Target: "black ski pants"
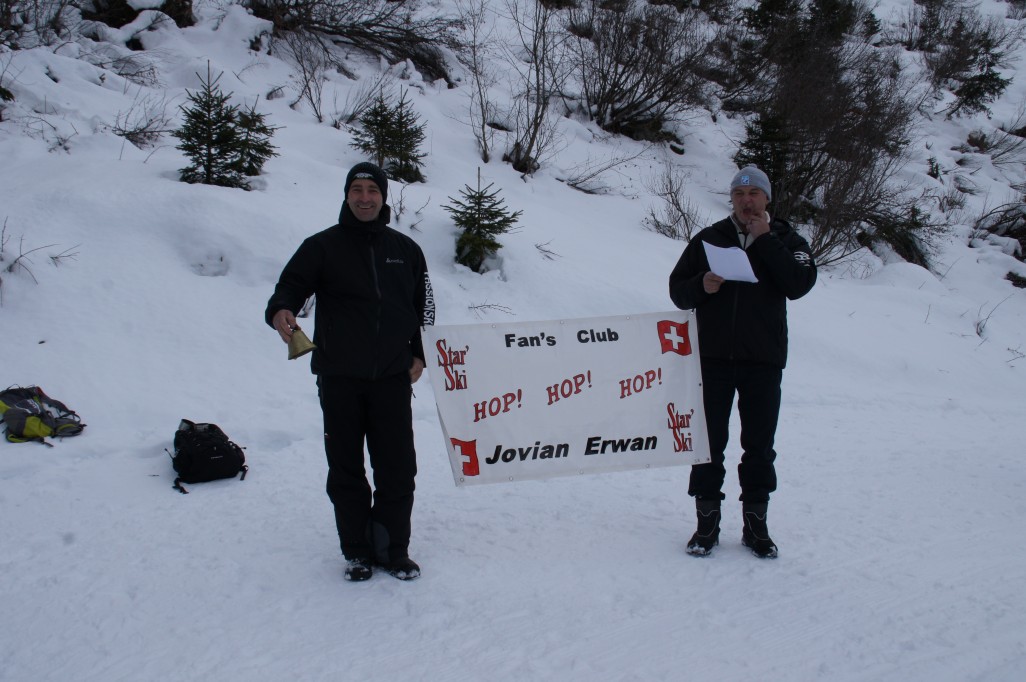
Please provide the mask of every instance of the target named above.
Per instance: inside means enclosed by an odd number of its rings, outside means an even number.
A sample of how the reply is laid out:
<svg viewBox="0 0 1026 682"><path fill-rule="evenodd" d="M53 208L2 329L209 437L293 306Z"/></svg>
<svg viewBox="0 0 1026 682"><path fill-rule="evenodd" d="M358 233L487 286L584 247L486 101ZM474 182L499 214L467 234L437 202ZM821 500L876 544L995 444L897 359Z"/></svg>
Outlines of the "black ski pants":
<svg viewBox="0 0 1026 682"><path fill-rule="evenodd" d="M728 444L730 415L736 392L741 426L740 443L743 450L738 468L741 491L740 501L752 503L765 503L777 485L774 463L776 454L773 448L781 400L782 369L773 365L753 363L742 363L702 358L703 399L706 417L712 462L693 466L690 478L689 495L699 499L722 500L726 497L721 490L725 477L725 450Z"/></svg>
<svg viewBox="0 0 1026 682"><path fill-rule="evenodd" d="M407 372L376 380L365 380L323 375L318 378L319 395L324 421L324 438L328 467L326 491L333 504L342 553L348 559L358 558L389 562L408 555L416 473L417 469L412 422L412 387ZM373 472L373 493L365 471L364 442Z"/></svg>

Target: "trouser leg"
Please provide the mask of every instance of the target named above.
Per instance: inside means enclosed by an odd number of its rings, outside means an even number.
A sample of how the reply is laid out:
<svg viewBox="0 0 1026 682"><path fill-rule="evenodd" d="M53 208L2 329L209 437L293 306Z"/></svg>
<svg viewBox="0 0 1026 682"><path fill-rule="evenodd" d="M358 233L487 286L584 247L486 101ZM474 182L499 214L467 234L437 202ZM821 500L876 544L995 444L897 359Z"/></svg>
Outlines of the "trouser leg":
<svg viewBox="0 0 1026 682"><path fill-rule="evenodd" d="M326 491L332 503L342 552L347 559L372 558L372 550L369 538L369 529L371 514L371 489L366 477L364 458L364 434L366 429L367 413L363 392L363 382L337 377L318 377L319 396L323 414L325 450L328 464Z"/></svg>
<svg viewBox="0 0 1026 682"><path fill-rule="evenodd" d="M698 499L721 500L725 497L721 491L725 476L725 451L729 438L729 423L735 392L734 368L732 364L702 360L703 397L711 459L709 463L692 466L688 494Z"/></svg>
<svg viewBox="0 0 1026 682"><path fill-rule="evenodd" d="M374 479L374 497L371 515L373 544L378 561L388 563L407 556L411 532L411 518L417 469L412 422L411 387L409 376L405 373L375 382L368 395L367 406L367 442Z"/></svg>
<svg viewBox="0 0 1026 682"><path fill-rule="evenodd" d="M740 439L743 452L738 469L742 501L749 503L766 503L777 486L774 462L776 457L774 442L780 408L782 369L766 365L751 365L739 369L738 396L738 407L741 423Z"/></svg>

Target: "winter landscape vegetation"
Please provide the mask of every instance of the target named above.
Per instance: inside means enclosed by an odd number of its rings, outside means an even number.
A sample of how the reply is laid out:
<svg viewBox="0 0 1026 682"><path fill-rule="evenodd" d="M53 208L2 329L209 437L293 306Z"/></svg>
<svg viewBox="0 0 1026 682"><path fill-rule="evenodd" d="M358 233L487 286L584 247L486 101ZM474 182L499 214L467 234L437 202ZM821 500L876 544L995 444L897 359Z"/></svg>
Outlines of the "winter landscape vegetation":
<svg viewBox="0 0 1026 682"><path fill-rule="evenodd" d="M82 415L85 431L49 446L0 442L0 678L3 682L150 680L848 680L1013 681L1026 668L1026 470L1021 436L1026 410L1026 264L1026 78L1022 77L1026 8L1020 0L705 0L674 2L559 0L0 0L0 387L38 385ZM811 294L789 305L790 351L777 444L779 484L768 519L781 557L760 561L743 548L731 441L721 546L707 559L683 553L695 521L686 466L459 488L453 482L434 402L432 367L415 387L414 412L419 467L411 553L424 569L419 580L345 583L324 479L325 467L314 378L263 322L263 310L282 266L303 238L336 222L347 168L375 154L375 112L392 125L401 110L410 145L387 153L394 227L416 239L428 257L440 325L567 319L671 310L666 278L693 231L728 214L727 185L741 162L757 162L774 178L775 212L798 226L815 248L821 275ZM216 423L246 449L249 475L175 490L168 449L181 418ZM462 232L451 209L483 188L519 216L480 251L456 250ZM202 137L204 94L238 137L220 150ZM217 163L194 164L213 148Z"/></svg>

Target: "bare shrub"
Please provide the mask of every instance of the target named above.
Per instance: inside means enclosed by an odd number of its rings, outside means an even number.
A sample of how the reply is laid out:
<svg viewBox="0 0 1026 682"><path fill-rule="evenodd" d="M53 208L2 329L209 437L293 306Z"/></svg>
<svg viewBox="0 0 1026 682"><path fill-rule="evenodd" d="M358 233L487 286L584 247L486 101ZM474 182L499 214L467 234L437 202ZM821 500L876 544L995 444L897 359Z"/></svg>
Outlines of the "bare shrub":
<svg viewBox="0 0 1026 682"><path fill-rule="evenodd" d="M15 49L24 49L44 45L53 45L66 38L73 27L74 15L72 11L77 5L71 0L0 0L0 44Z"/></svg>
<svg viewBox="0 0 1026 682"><path fill-rule="evenodd" d="M542 159L558 144L558 136L551 108L561 91L567 75L562 58L565 52L566 34L559 30L556 12L542 5L526 0L506 0L506 7L514 24L515 37L512 44L504 46L507 58L517 75L508 121L513 140L502 157L518 172L531 175L540 167Z"/></svg>
<svg viewBox="0 0 1026 682"><path fill-rule="evenodd" d="M56 244L52 244L26 249L23 235L18 240L18 252L16 256L7 249L12 236L8 231L8 219L6 216L0 229L0 263L2 272L9 273L25 272L38 285L38 280L30 267L32 254L56 246ZM73 250L79 247L77 245L56 254L51 254L47 257L51 264L57 267L67 260L73 260L78 257L78 252ZM4 296L3 277L0 275L0 307L3 306Z"/></svg>
<svg viewBox="0 0 1026 682"><path fill-rule="evenodd" d="M944 213L953 213L957 211L961 211L965 207L967 200L966 196L956 185L947 189L944 194L938 196L937 200L939 209Z"/></svg>
<svg viewBox="0 0 1026 682"><path fill-rule="evenodd" d="M646 145L635 151L623 154L613 153L597 159L589 156L586 160L571 168L563 180L570 187L589 194L597 194L607 191L608 187L602 183L601 179L603 175L640 157L649 151L652 145Z"/></svg>
<svg viewBox="0 0 1026 682"><path fill-rule="evenodd" d="M454 18L431 11L421 11L421 0L243 0L245 5L258 17L269 20L274 24L275 33L297 31L321 34L333 43L349 46L378 56L393 64L409 60L428 79L449 79L442 48L455 48L458 23Z"/></svg>
<svg viewBox="0 0 1026 682"><path fill-rule="evenodd" d="M13 53L4 54L0 53L0 122L4 121L4 113L9 103L15 100L14 93L9 89L15 79L11 74L11 67L13 60Z"/></svg>
<svg viewBox="0 0 1026 682"><path fill-rule="evenodd" d="M604 129L638 139L662 139L664 125L681 111L702 103L706 99L704 79L700 76L705 70L707 40L699 12L690 9L679 11L673 7L631 4L624 10L607 9L607 4L600 0L590 0L567 13L567 29L571 36L573 64L588 116Z"/></svg>
<svg viewBox="0 0 1026 682"><path fill-rule="evenodd" d="M391 93L393 89L386 72L381 72L375 78L360 83L357 87L348 89L343 103L340 107L337 100L337 92L332 117L332 126L338 129L356 123L377 100L380 94L386 92Z"/></svg>
<svg viewBox="0 0 1026 682"><path fill-rule="evenodd" d="M340 128L356 123L378 100L379 94L385 93L388 98L392 96L393 89L387 73L382 72L375 77L347 90L345 100L340 107L337 93L331 118L331 127Z"/></svg>
<svg viewBox="0 0 1026 682"><path fill-rule="evenodd" d="M659 175L647 183L648 188L660 201L657 207L651 208L649 214L644 221L649 228L658 233L673 239L689 241L695 231L704 227L705 219L698 216L697 209L687 191L690 172L667 163Z"/></svg>
<svg viewBox="0 0 1026 682"><path fill-rule="evenodd" d="M992 164L996 166L1008 166L1017 167L1026 162L1026 101L1020 103L1017 113L1014 119L1008 122L999 124L997 129L991 133L983 136L981 142L981 150L990 156Z"/></svg>
<svg viewBox="0 0 1026 682"><path fill-rule="evenodd" d="M880 203L877 207L862 211L861 216L868 229L857 234L859 242L870 247L877 242L887 243L902 259L926 268L930 267L930 250L936 236L945 228L947 224L932 220L928 211L922 206L930 196L910 197L897 195L888 201Z"/></svg>
<svg viewBox="0 0 1026 682"><path fill-rule="evenodd" d="M117 135L126 139L140 149L155 145L159 141L161 136L171 131L172 118L167 113L168 103L165 96L153 94L141 96L141 90L127 111L119 111L111 130Z"/></svg>
<svg viewBox="0 0 1026 682"><path fill-rule="evenodd" d="M272 38L272 50L284 58L296 71L294 88L296 93L295 99L289 103L290 108L296 108L303 100L308 104L318 122L324 122L323 103L323 89L327 71L331 63L331 58L327 48L316 34L300 31L283 31Z"/></svg>
<svg viewBox="0 0 1026 682"><path fill-rule="evenodd" d="M495 131L489 124L498 118L498 108L489 95L489 89L497 83L497 78L488 65L492 50L490 46L492 35L488 21L488 8L484 0L456 0L461 23L465 26L466 38L457 54L457 59L469 74L468 95L468 108L470 127L483 162L488 163L492 154L492 147Z"/></svg>
<svg viewBox="0 0 1026 682"><path fill-rule="evenodd" d="M542 243L536 243L535 246L544 260L554 260L562 256L548 247L552 240Z"/></svg>
<svg viewBox="0 0 1026 682"><path fill-rule="evenodd" d="M810 244L818 263L828 263L842 258L859 248L866 224L880 226L883 234L909 206L903 190L892 183L903 166L920 104L929 92L904 75L892 50L875 48L863 40L853 39L850 32L860 16L841 3L828 13L826 2L817 6L834 21L819 21L795 2L788 12L749 15L749 25L758 29L749 48L775 67L762 73L763 82L756 84L746 103L758 112L746 125L746 137L734 159L741 166L752 162L767 172L773 184L772 214L810 227ZM934 227L928 220L914 226L924 234Z"/></svg>
<svg viewBox="0 0 1026 682"><path fill-rule="evenodd" d="M1015 52L1026 36L1026 27L1020 22L1009 22L997 16L984 16L977 5L967 0L938 0L909 6L895 39L907 48L921 53L935 92L947 87L955 93L955 101L945 110L949 117L989 112L987 105L1001 95L1011 81L1001 76L996 69L1010 67Z"/></svg>
<svg viewBox="0 0 1026 682"><path fill-rule="evenodd" d="M1007 202L985 211L973 222L970 243L978 239L987 239L989 234L1007 240L1014 245L1009 251L1011 255L1022 261L1026 255L1026 203L1021 198L1014 201Z"/></svg>
<svg viewBox="0 0 1026 682"><path fill-rule="evenodd" d="M1018 25L1009 25L997 16L982 16L976 7L966 6L959 2L938 3L923 6L915 5L924 18L936 13L936 34L931 38L937 44L926 44L922 39L918 48L924 52L925 63L931 73L933 83L938 86L949 80L962 81L974 73L989 68L1009 66L1012 53L1023 40L1023 28Z"/></svg>

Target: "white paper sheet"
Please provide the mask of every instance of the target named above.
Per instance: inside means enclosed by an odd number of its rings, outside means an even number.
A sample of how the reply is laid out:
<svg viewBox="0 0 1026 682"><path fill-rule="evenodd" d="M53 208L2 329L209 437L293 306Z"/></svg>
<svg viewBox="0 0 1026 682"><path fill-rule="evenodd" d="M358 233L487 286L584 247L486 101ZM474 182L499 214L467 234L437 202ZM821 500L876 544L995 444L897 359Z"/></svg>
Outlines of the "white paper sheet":
<svg viewBox="0 0 1026 682"><path fill-rule="evenodd" d="M731 247L725 248L712 245L707 242L703 242L710 268L713 273L728 280L756 283L758 280L751 267L745 251L738 247Z"/></svg>

